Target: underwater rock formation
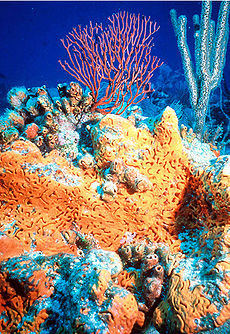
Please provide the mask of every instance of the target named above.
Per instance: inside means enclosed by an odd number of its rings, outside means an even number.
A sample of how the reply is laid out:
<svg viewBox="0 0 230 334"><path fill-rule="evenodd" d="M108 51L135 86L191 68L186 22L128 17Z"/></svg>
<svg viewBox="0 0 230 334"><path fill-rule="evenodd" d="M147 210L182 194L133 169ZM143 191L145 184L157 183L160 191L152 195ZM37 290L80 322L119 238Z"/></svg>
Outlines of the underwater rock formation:
<svg viewBox="0 0 230 334"><path fill-rule="evenodd" d="M62 254L46 257L38 253L17 257L1 262L1 278L0 291L5 300L1 300L1 309L5 311L1 312L1 333L33 332L38 333L77 333L81 332L88 333L130 333L132 328L138 317L138 309L136 300L130 292L116 284L115 280L122 268L122 264L118 255L113 252L93 249L84 256L78 257L72 255Z"/></svg>
<svg viewBox="0 0 230 334"><path fill-rule="evenodd" d="M86 153L90 153L95 161L86 168L79 168L77 162L72 162L63 156L63 145L43 154L43 150L30 140L18 140L4 146L0 157L2 166L1 177L2 204L0 209L2 220L10 223L4 223L4 232L25 244L26 249L30 249L31 245L37 250L43 250L44 240L43 236L47 235L46 243L50 240L52 253L56 247L57 252L66 248L59 232L72 228L72 222L75 221L82 233L93 234L103 248L114 250L119 248L121 239L127 231L136 234L136 239L147 237L156 242L167 242L177 250L179 246L178 238L173 234L175 213L179 209L190 174L188 160L183 151L175 113L172 109L167 108L160 119L156 123L156 129L154 135L145 127L136 127L131 121L116 115L108 115L87 125L89 139L88 150L84 141L82 150L80 139L75 149L80 158L80 167ZM114 183L118 189L116 193L111 196L115 198L110 202L101 200L104 186L109 174L115 174L115 163L119 157L124 165L124 175ZM44 252L49 253L49 246ZM53 243L54 234L57 241ZM6 218L10 211L10 219Z"/></svg>
<svg viewBox="0 0 230 334"><path fill-rule="evenodd" d="M127 116L91 114L85 101L86 96L79 86L73 83L59 85L59 98L52 97L45 87L30 89L12 89L8 95L12 108L3 116L0 131L0 291L0 333L23 331L39 333L77 333L81 330L85 333L131 333L134 327L141 332L151 319L160 332L194 333L220 326L229 319L229 288L230 262L229 258L230 200L230 156L216 156L207 144L202 144L196 137L185 135L178 127L178 121L174 110L168 107L156 119L141 117L139 108L130 108Z"/></svg>
<svg viewBox="0 0 230 334"><path fill-rule="evenodd" d="M138 303L139 310L143 312L143 319L144 321L145 315L154 304L156 299L160 297L163 283L164 273L164 268L160 265L158 256L155 252L162 246L159 244L133 243L128 243L128 244L121 246L118 251L121 257L122 261L124 265L124 269L118 276L118 283L134 294Z"/></svg>
<svg viewBox="0 0 230 334"><path fill-rule="evenodd" d="M92 101L90 94L83 94L82 88L76 83L72 82L69 84L58 84L58 89L59 97L52 97L45 86L29 89L22 87L15 87L10 90L7 97L12 109L8 109L1 122L0 131L0 142L2 149L6 149L14 140L20 137L27 139L36 144L43 155L58 147L62 152L68 156L71 150L75 152L74 148L77 139L74 130L81 121L87 119ZM67 134L62 132L65 130L64 122L68 124L69 135L73 138L67 138Z"/></svg>
<svg viewBox="0 0 230 334"><path fill-rule="evenodd" d="M153 317L154 323L161 332L167 331L169 333L199 333L205 330L211 330L222 325L229 319L230 309L230 298L229 294L230 288L230 258L229 254L230 244L230 228L229 224L227 226L211 228L209 231L206 227L199 235L196 235L196 240L193 244L193 248L186 257L177 259L173 258L173 266L170 257L166 258L167 265L171 267L169 286L168 292L166 297L155 309ZM191 243L188 234L184 245Z"/></svg>

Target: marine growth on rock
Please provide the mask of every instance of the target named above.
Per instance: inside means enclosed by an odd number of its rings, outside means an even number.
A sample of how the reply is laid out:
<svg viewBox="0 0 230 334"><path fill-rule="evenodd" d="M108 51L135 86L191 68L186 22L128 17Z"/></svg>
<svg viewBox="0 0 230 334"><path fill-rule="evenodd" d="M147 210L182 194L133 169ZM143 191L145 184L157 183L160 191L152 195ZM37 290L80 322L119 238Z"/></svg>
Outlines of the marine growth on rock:
<svg viewBox="0 0 230 334"><path fill-rule="evenodd" d="M144 333L150 323L161 333L197 333L224 325L229 318L230 310L230 261L229 257L230 201L230 156L215 156L209 145L200 142L183 128L179 129L175 111L167 106L157 118L142 117L140 107L130 107L123 116L90 112L91 99L76 82L58 85L57 97L44 86L30 89L24 87L12 88L8 95L10 107L2 117L0 128L0 328L1 334L16 333L76 333L103 334Z"/></svg>

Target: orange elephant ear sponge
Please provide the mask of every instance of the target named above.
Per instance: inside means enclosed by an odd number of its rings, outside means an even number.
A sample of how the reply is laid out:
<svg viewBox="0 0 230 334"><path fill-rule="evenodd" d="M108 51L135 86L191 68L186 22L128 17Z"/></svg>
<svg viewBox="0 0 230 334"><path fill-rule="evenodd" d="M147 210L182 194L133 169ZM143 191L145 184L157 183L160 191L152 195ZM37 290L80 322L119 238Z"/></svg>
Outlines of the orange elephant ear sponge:
<svg viewBox="0 0 230 334"><path fill-rule="evenodd" d="M8 150L0 154L1 168L1 176L0 193L2 201L0 208L1 218L1 232L7 233L8 237L19 240L28 250L33 245L34 249L42 251L46 254L50 254L60 251L72 251L63 238L60 232L73 228L72 221L76 222L79 231L93 235L102 248L115 250L119 248L121 239L127 232L134 233L137 240L146 237L156 241L166 242L178 250L179 242L174 230L173 222L176 212L180 206L190 173L188 160L183 153L177 118L173 109L167 107L162 116L156 124L154 134L147 129L137 127L132 122L117 115L108 115L100 119L95 125L91 125L89 130L92 139L93 155L86 154L87 160L83 168L75 167L68 162L58 150L53 150L44 157L37 146L29 141L18 140L11 144ZM102 200L101 191L107 192L112 200ZM88 163L89 156L93 163Z"/></svg>

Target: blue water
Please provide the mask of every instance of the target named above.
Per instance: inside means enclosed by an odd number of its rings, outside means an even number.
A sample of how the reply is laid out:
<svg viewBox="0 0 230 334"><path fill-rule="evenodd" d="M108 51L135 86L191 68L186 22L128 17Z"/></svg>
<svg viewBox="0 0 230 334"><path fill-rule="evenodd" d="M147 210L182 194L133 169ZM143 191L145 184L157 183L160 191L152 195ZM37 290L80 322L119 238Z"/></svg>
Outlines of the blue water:
<svg viewBox="0 0 230 334"><path fill-rule="evenodd" d="M175 8L179 14L185 14L188 18L188 23L191 48L193 44L193 29L192 18L193 14L200 13L201 9L201 1L104 1L93 1L87 2L81 1L63 2L65 1L39 2L31 2L33 1L19 2L9 1L0 3L0 80L12 86L25 85L26 87L39 86L45 83L48 87L55 86L60 82L72 80L62 69L58 63L58 59L66 59L66 53L60 41L72 28L80 24L84 27L91 21L106 24L108 16L120 10L124 10L149 16L160 25L160 30L155 34L154 39L155 42L154 53L173 69L180 69L182 72L181 60L169 15L170 9ZM219 6L219 2L213 2L213 17L215 18ZM225 71L230 75L230 58L228 55Z"/></svg>
<svg viewBox="0 0 230 334"><path fill-rule="evenodd" d="M58 63L59 59L64 60L68 58L60 40L77 25L84 27L90 22L108 24L107 17L119 11L126 11L151 17L152 21L157 22L160 27L159 31L154 35L154 42L153 53L172 69L168 79L176 71L180 71L183 78L183 72L181 58L172 26L169 13L172 8L176 8L178 16L182 14L186 15L188 19L188 42L192 55L194 50L193 25L192 18L194 14L201 14L201 1L77 1L43 1L37 2L29 1L23 2L17 1L2 1L0 5L0 113L2 113L6 93L12 86L22 86L31 87L45 85L49 88L56 87L58 83L69 82L74 79L64 71ZM229 88L230 86L230 44L229 42L224 73ZM213 0L212 18L216 21L220 2ZM222 113L217 117L217 124L222 122ZM153 79L157 79L159 71L157 69ZM228 125L225 118L224 122L225 130ZM165 85L162 81L157 85Z"/></svg>

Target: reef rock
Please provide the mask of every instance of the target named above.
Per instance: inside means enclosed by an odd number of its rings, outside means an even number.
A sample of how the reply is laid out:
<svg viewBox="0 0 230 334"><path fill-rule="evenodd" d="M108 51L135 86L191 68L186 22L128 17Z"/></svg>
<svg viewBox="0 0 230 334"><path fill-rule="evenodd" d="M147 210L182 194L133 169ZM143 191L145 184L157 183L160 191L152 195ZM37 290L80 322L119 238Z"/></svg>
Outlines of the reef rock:
<svg viewBox="0 0 230 334"><path fill-rule="evenodd" d="M134 328L143 333L150 319L161 333L195 333L223 326L230 317L230 260L229 256L230 212L230 183L229 156L216 157L209 147L188 136L182 136L178 128L178 120L173 109L167 107L157 119L140 117L131 107L129 117L108 114L104 116L90 113L91 97L86 96L79 85L73 83L59 85L59 99L51 97L46 87L27 89L23 87L12 89L8 95L12 110L8 110L2 119L0 130L0 296L0 332L6 334L11 332L60 333L131 333Z"/></svg>
<svg viewBox="0 0 230 334"><path fill-rule="evenodd" d="M100 250L92 250L80 258L73 255L62 254L46 257L38 253L11 258L1 263L0 292L4 298L0 300L1 318L0 325L2 334L22 332L49 333L77 333L82 332L90 334L97 333L130 333L132 328L138 317L138 307L134 296L129 292L115 283L115 279L122 269L122 263L117 253Z"/></svg>
<svg viewBox="0 0 230 334"><path fill-rule="evenodd" d="M0 210L2 225L1 229L3 233L21 242L27 250L31 249L44 251L47 255L55 252L64 251L68 248L60 234L63 230L72 229L73 220L82 233L92 234L104 249L117 250L120 245L120 241L126 232L135 233L135 239L147 237L156 242L166 242L178 250L179 242L174 230L174 222L176 213L180 207L190 174L188 160L182 150L182 146L175 113L172 109L167 108L157 123L154 135L145 128L137 128L128 120L116 115L107 115L93 125L89 132L92 138L93 154L96 163L84 169L72 166L62 155L57 148L44 156L38 147L30 141L26 140L15 141L0 154L1 167L0 184L1 203ZM107 175L118 158L122 160L125 168L123 181L116 180L118 189L110 202L101 200L104 185Z"/></svg>
<svg viewBox="0 0 230 334"><path fill-rule="evenodd" d="M205 330L211 330L224 324L230 318L230 297L229 293L230 289L230 225L223 227L216 227L209 230L205 228L191 240L188 234L183 236L185 240L182 244L183 249L187 252L186 257L176 259L167 255L167 265L172 268L168 271L169 281L169 286L167 295L165 300L161 301L154 312L153 318L155 326L162 332L174 333L176 332L189 334L202 332Z"/></svg>

